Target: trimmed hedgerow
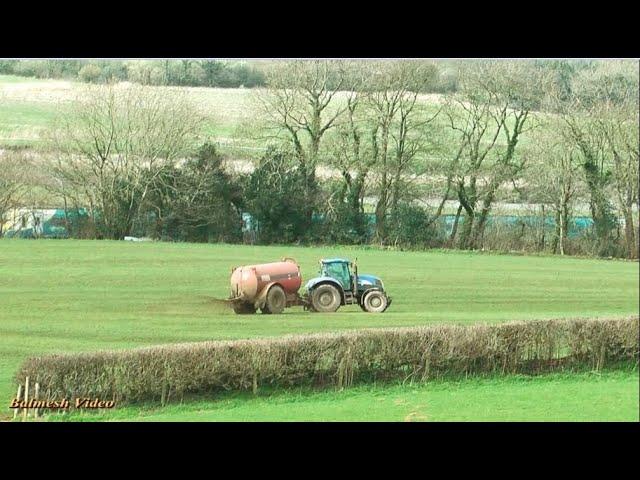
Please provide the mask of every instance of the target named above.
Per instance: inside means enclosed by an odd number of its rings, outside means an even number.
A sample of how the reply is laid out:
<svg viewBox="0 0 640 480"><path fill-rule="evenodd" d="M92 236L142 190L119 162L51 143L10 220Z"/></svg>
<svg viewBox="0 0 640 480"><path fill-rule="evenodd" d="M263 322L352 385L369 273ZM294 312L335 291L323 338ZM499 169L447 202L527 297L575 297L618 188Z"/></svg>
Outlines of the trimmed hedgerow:
<svg viewBox="0 0 640 480"><path fill-rule="evenodd" d="M345 387L354 383L400 379L422 381L435 378L489 374L534 373L581 368L599 369L622 361L637 362L639 349L639 317L619 319L576 319L533 321L471 326L441 325L408 328L372 329L341 333L325 333L260 339L177 344L118 351L43 356L26 360L16 374L16 380L22 382L26 376L39 383L47 398L97 397L122 403L141 401L167 401L181 398L184 394L213 392L225 390L257 390L260 386L279 387L304 386L330 386Z"/></svg>

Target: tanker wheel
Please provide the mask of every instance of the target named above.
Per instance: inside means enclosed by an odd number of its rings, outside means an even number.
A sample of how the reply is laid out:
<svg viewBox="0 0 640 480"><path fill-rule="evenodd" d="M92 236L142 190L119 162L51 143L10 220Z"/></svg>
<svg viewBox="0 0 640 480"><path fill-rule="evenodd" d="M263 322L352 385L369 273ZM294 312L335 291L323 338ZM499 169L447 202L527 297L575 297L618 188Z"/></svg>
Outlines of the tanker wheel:
<svg viewBox="0 0 640 480"><path fill-rule="evenodd" d="M325 284L317 287L313 292L311 296L311 302L314 310L318 312L333 312L337 311L341 303L341 298L340 293L337 288L329 284Z"/></svg>
<svg viewBox="0 0 640 480"><path fill-rule="evenodd" d="M388 301L386 296L383 292L377 291L372 291L365 296L362 303L366 311L372 313L380 313L384 312L387 306Z"/></svg>
<svg viewBox="0 0 640 480"><path fill-rule="evenodd" d="M233 304L233 309L236 314L254 314L256 313L256 309L254 305L249 303L242 303L238 302Z"/></svg>
<svg viewBox="0 0 640 480"><path fill-rule="evenodd" d="M265 305L262 309L262 313L273 314L279 314L283 312L286 306L286 295L283 289L278 285L273 285L269 290L266 298Z"/></svg>

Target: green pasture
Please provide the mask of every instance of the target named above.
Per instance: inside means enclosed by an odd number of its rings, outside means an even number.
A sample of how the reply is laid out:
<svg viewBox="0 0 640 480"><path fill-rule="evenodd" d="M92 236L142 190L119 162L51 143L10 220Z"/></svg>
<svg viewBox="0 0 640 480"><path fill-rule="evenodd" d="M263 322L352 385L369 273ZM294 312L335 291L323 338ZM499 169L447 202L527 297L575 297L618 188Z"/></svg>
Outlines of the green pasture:
<svg viewBox="0 0 640 480"><path fill-rule="evenodd" d="M319 331L335 331L364 328L421 325L448 322L464 324L564 317L607 317L637 314L639 307L638 262L551 257L495 255L455 252L408 252L345 248L266 247L229 245L65 240L0 240L0 404L7 404L16 391L12 377L23 358L47 353L112 349L176 342L272 336ZM366 314L358 306L344 307L334 314L309 313L295 307L280 315L238 316L214 300L227 297L230 266L276 260L284 256L294 257L300 263L304 280L316 274L320 257L357 257L361 272L380 275L394 302L384 314ZM629 396L637 395L637 381L633 389L627 381L618 386ZM215 418L234 418L232 410ZM599 388L582 379L585 388ZM361 402L345 396L345 402ZM269 399L264 419L269 417ZM611 418L603 411L600 419ZM328 413L326 418L342 418ZM359 389L363 398L369 394Z"/></svg>
<svg viewBox="0 0 640 480"><path fill-rule="evenodd" d="M255 397L249 394L229 395L215 401L200 401L163 407L127 408L94 412L84 411L68 415L57 415L54 420L93 421L190 421L199 422L222 421L343 421L420 422L441 421L639 421L638 370L565 375L553 374L536 377L519 376L436 382L412 385L362 386L347 390L322 392L293 391Z"/></svg>

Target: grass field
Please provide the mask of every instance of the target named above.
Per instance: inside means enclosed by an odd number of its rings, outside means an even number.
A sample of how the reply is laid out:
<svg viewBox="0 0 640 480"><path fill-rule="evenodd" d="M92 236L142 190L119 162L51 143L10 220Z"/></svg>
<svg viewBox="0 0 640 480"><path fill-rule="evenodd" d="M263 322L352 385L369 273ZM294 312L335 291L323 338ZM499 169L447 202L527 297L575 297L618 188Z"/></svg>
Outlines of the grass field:
<svg viewBox="0 0 640 480"><path fill-rule="evenodd" d="M566 375L554 374L537 377L522 377L488 378L451 382L442 381L408 386L358 387L349 390L312 393L301 391L284 392L265 397L245 395L226 396L214 402L204 401L164 407L127 408L99 413L85 412L68 416L75 421L225 421L396 421L414 422L437 421L639 421L638 375L637 371L611 371L600 374L589 373ZM61 414L54 419L65 419Z"/></svg>
<svg viewBox="0 0 640 480"><path fill-rule="evenodd" d="M46 131L53 123L57 113L55 107L47 104L35 103L37 104L30 104L14 101L0 101L0 145L4 146L13 145L33 145L39 142Z"/></svg>
<svg viewBox="0 0 640 480"><path fill-rule="evenodd" d="M266 247L219 245L57 240L32 241L0 239L0 404L7 404L15 393L12 376L23 358L46 353L121 348L175 342L272 336L292 333L394 326L422 325L442 322L473 323L556 317L621 316L639 312L639 263L552 257L527 257L450 252L404 252L341 248ZM229 269L235 265L273 260L288 255L299 260L305 280L316 274L318 258L338 256L357 257L361 272L381 275L394 303L383 315L364 314L357 306L342 308L335 314L313 314L296 307L279 316L238 316L214 303L213 298L226 298ZM373 408L376 400L365 388L355 392L334 394L355 408ZM249 405L238 409L236 399L227 410L217 405L210 410L211 418L234 419L251 418ZM612 380L627 398L637 398L637 385L630 376L620 381ZM275 414L277 400L257 399L265 421ZM165 414L174 419L191 418L198 410L172 408ZM597 389L588 378L563 380L570 392L578 384ZM594 407L595 419L611 419L614 414ZM340 414L327 411L325 418L320 408L317 418L340 419ZM505 410L504 420L526 414ZM301 406L298 415L303 416L315 410ZM396 387L400 395L412 396L411 391ZM313 399L323 403L334 397L318 396ZM520 386L506 383L505 388L521 391ZM125 416L135 416L135 409L118 413ZM554 389L543 383L539 387L552 393Z"/></svg>

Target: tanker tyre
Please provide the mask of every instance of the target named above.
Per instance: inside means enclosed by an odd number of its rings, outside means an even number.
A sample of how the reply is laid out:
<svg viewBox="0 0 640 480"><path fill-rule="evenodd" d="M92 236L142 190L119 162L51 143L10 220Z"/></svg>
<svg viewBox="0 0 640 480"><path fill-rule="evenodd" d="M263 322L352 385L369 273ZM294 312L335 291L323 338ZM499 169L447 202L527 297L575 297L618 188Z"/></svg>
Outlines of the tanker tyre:
<svg viewBox="0 0 640 480"><path fill-rule="evenodd" d="M365 296L362 303L366 311L372 313L381 313L385 311L387 307L388 301L387 297L383 292L377 291L372 291Z"/></svg>
<svg viewBox="0 0 640 480"><path fill-rule="evenodd" d="M266 299L264 308L262 309L262 313L279 314L283 312L286 306L286 295L282 287L278 285L273 285L268 291Z"/></svg>
<svg viewBox="0 0 640 480"><path fill-rule="evenodd" d="M319 312L333 312L337 311L341 303L341 298L340 293L337 288L329 284L324 284L319 286L312 292L311 301L314 311Z"/></svg>
<svg viewBox="0 0 640 480"><path fill-rule="evenodd" d="M249 303L234 303L233 305L233 309L236 314L254 314L256 313L256 309L254 305Z"/></svg>

